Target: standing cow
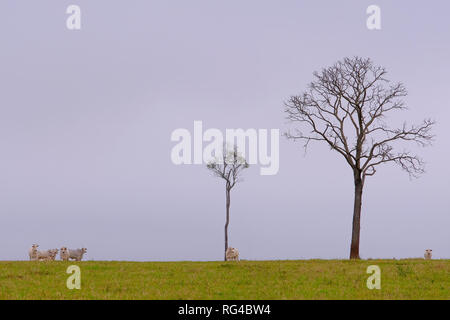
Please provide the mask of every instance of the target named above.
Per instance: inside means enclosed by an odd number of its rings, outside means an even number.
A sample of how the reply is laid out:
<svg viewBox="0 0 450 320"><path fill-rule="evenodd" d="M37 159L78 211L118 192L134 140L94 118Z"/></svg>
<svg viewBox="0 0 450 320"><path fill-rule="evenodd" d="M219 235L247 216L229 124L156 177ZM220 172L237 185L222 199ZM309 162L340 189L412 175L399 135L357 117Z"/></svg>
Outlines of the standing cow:
<svg viewBox="0 0 450 320"><path fill-rule="evenodd" d="M83 257L83 256L87 251L87 249L86 248L83 248L79 249L68 249L68 254L70 259L74 259L76 261L81 261Z"/></svg>
<svg viewBox="0 0 450 320"><path fill-rule="evenodd" d="M28 252L29 254L29 259L32 260L37 260L37 254L38 250L36 249L40 246L37 244L32 244L32 245Z"/></svg>
<svg viewBox="0 0 450 320"><path fill-rule="evenodd" d="M226 260L229 261L233 260L238 261L239 261L239 253L237 249L236 248L228 247L226 251Z"/></svg>
<svg viewBox="0 0 450 320"><path fill-rule="evenodd" d="M60 250L60 256L61 260L66 261L70 260L69 259L69 252L67 247L62 247Z"/></svg>

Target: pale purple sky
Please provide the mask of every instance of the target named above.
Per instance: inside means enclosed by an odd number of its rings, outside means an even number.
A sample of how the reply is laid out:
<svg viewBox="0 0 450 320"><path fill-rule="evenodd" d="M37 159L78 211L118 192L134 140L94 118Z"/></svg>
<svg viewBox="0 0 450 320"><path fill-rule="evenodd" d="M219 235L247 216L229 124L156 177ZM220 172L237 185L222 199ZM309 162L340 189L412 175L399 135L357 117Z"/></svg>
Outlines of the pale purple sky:
<svg viewBox="0 0 450 320"><path fill-rule="evenodd" d="M389 70L389 79L403 82L410 93L406 100L410 110L392 119L416 122L428 117L437 120L435 146L417 151L427 162L427 173L414 181L397 167L385 166L367 181L363 202L361 244L362 258L422 257L426 248L431 248L436 258L450 258L449 92L450 88L450 3L446 1L240 1L179 1L45 0L35 1L1 0L0 8L0 260L27 259L27 250L32 243L39 243L42 248L67 247L88 247L87 259L104 260L219 260L223 258L224 184L199 165L174 166L171 161L171 132L179 127L193 130L193 120L202 120L205 128L236 128L287 129L282 104L290 95L301 93L312 78L312 73L347 56L369 57ZM343 160L324 145L313 145L305 156L301 144L280 139L280 170L276 176L260 176L258 166L251 167L245 174L245 180L232 191L230 245L238 248L243 259L279 259L348 258L350 242L353 199L352 173ZM80 5L82 12L82 31L69 31L66 27L66 7L71 4ZM369 31L366 27L366 9L371 3L381 6L382 31Z"/></svg>

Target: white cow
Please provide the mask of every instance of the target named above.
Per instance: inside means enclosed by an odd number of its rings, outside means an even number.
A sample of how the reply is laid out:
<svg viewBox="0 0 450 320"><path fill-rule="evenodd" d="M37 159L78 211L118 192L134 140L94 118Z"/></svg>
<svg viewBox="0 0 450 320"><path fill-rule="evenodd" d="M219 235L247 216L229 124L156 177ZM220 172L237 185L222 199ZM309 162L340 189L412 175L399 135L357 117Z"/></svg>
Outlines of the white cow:
<svg viewBox="0 0 450 320"><path fill-rule="evenodd" d="M66 261L70 260L69 259L69 253L67 247L62 247L60 250L60 256L61 260Z"/></svg>
<svg viewBox="0 0 450 320"><path fill-rule="evenodd" d="M38 252L37 248L40 246L37 244L32 244L32 245L28 252L29 254L29 259L32 260L37 260L37 250Z"/></svg>
<svg viewBox="0 0 450 320"><path fill-rule="evenodd" d="M424 257L427 261L428 260L432 258L432 249L426 249L425 252Z"/></svg>
<svg viewBox="0 0 450 320"><path fill-rule="evenodd" d="M69 258L77 261L81 261L83 256L87 251L87 249L86 248L82 248L80 249L68 249Z"/></svg>
<svg viewBox="0 0 450 320"><path fill-rule="evenodd" d="M37 254L37 259L40 260L55 260L55 258L58 252L58 249L48 249L50 250L40 251L38 249Z"/></svg>
<svg viewBox="0 0 450 320"><path fill-rule="evenodd" d="M239 253L237 249L236 248L228 247L226 251L226 260L229 261L234 260L239 261Z"/></svg>
<svg viewBox="0 0 450 320"><path fill-rule="evenodd" d="M57 255L59 250L57 249L51 249L50 251L49 249L50 255L49 260L55 261Z"/></svg>

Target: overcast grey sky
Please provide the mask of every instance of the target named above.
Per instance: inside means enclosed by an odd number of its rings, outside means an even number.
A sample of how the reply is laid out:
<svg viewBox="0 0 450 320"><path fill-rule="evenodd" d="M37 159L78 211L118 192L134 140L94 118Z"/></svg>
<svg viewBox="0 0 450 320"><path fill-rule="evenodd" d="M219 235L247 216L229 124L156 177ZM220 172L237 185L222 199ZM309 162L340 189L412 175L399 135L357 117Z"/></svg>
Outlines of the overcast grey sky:
<svg viewBox="0 0 450 320"><path fill-rule="evenodd" d="M1 0L0 8L0 260L27 259L27 250L32 243L39 243L41 248L66 247L88 247L87 260L219 260L223 258L224 184L200 165L175 166L170 160L172 130L179 128L193 129L193 120L202 120L205 128L286 129L290 126L284 121L283 102L291 95L301 93L312 79L312 73L347 56L369 57L389 70L388 79L404 82L409 94L406 101L410 109L391 120L414 122L430 117L438 122L434 131L437 137L433 147L417 150L427 162L427 173L414 181L396 166L385 166L367 181L363 200L361 246L361 258L421 257L426 248L432 248L435 258L450 258L449 80L450 68L450 3L446 1L260 1L205 1L45 0L35 1ZM347 258L349 253L353 202L352 172L342 158L321 144L312 145L306 156L300 144L280 138L280 172L273 176L260 176L258 166L251 167L245 174L245 180L232 191L230 245L238 248L243 259L278 259ZM66 7L71 4L80 5L82 12L82 30L70 32L66 27ZM370 32L366 27L366 9L371 3L381 6L382 30Z"/></svg>

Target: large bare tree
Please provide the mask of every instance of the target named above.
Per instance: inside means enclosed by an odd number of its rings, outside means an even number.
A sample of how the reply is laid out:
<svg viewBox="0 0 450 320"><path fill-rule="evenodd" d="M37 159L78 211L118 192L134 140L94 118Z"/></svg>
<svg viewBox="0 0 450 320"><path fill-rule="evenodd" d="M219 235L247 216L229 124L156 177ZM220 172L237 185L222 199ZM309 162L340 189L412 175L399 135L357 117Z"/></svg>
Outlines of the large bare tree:
<svg viewBox="0 0 450 320"><path fill-rule="evenodd" d="M361 210L363 189L366 177L374 175L378 166L387 163L395 163L412 176L416 177L424 172L424 162L416 155L404 150L402 144L412 142L422 146L430 145L433 137L430 131L435 123L431 120L424 120L420 125L402 125L392 128L386 124L386 117L393 112L407 109L402 98L408 94L402 83L391 83L386 77L387 72L384 68L374 65L370 59L355 57L346 58L332 66L314 73L314 79L303 94L291 97L285 104L285 111L289 120L300 125L294 132L286 132L287 139L302 140L306 149L310 141L322 141L343 157L353 172L354 188L354 205L350 259L359 259Z"/></svg>
<svg viewBox="0 0 450 320"><path fill-rule="evenodd" d="M227 261L226 252L228 248L228 228L230 220L230 207L231 199L230 197L232 188L239 182L241 181L241 175L243 170L249 167L249 165L244 157L241 156L236 146L231 148L224 145L223 152L221 158L210 161L207 165L207 168L212 171L214 175L225 180L226 202L226 212L225 235L225 248L224 261Z"/></svg>

